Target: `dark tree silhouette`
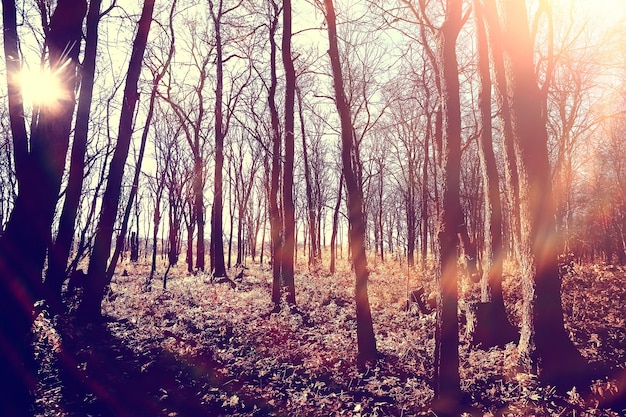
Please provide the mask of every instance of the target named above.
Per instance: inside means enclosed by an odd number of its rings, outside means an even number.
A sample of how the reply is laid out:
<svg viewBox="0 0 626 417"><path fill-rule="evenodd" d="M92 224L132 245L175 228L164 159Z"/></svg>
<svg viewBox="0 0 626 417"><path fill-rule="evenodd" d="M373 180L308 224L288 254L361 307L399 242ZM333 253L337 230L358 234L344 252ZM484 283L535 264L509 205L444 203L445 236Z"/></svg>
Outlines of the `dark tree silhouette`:
<svg viewBox="0 0 626 417"><path fill-rule="evenodd" d="M367 289L369 274L365 250L365 226L363 210L363 193L361 185L357 179L353 162L352 154L354 146L353 139L353 129L349 106L345 96L344 84L338 45L335 9L332 0L324 0L328 28L329 48L329 53L334 83L335 101L341 124L341 141L342 145L341 156L344 177L346 186L349 228L349 241L356 278L355 292L356 310L358 359L359 363L363 364L377 360L378 356Z"/></svg>
<svg viewBox="0 0 626 417"><path fill-rule="evenodd" d="M0 324L0 381L3 391L0 401L0 413L4 415L31 415L29 390L34 389L36 370L29 335L34 316L34 303L43 297L42 275L47 251L51 244L51 228L60 190L70 138L72 120L75 104L76 72L82 36L82 23L87 10L87 2L79 0L60 0L50 20L45 42L48 49L47 62L50 72L57 77L64 95L53 103L41 103L34 106L30 137L26 130L19 74L21 67L15 2L6 0L2 2L3 10L4 53L6 61L10 127L13 139L16 174L19 190L14 207L0 241L0 312L3 317Z"/></svg>
<svg viewBox="0 0 626 417"><path fill-rule="evenodd" d="M131 53L124 92L123 106L119 122L118 137L113 156L110 163L107 185L102 200L102 207L88 269L88 275L82 301L78 313L80 319L89 322L97 322L101 317L101 305L103 297L110 282L110 277L107 272L114 226L117 214L126 159L128 152L133 131L132 127L136 104L138 100L137 86L141 71L143 57L151 24L154 7L154 0L145 0L143 6L136 36Z"/></svg>
<svg viewBox="0 0 626 417"><path fill-rule="evenodd" d="M174 53L174 37L172 21L175 7L176 7L176 0L171 3L170 16L170 26L171 41L166 60L159 69L152 68L153 78L152 87L149 99L148 109L142 133L139 152L135 166L132 184L127 204L124 213L120 231L117 240L114 252L109 263L107 271L107 281L111 280L124 245L123 239L126 235L128 227L128 222L133 204L138 208L139 204L137 195L139 191L139 181L142 164L148 139L149 130L155 110L156 101L158 94L158 89L161 79L166 75L172 58ZM137 262L139 258L139 214L137 214L137 231L131 232L130 241L131 248L130 261ZM159 187L156 205L155 206L154 218L157 219L155 229L155 235L158 231L158 224L160 220L160 200L162 196L163 188ZM155 262L153 262L150 275L147 282L151 280L155 267ZM155 260L156 246L156 238L153 247L153 260Z"/></svg>
<svg viewBox="0 0 626 417"><path fill-rule="evenodd" d="M53 312L61 312L63 308L61 300L61 287L63 282L67 277L66 270L70 254L71 245L74 239L76 219L82 190L85 167L85 156L87 148L89 121L92 100L97 53L98 33L98 27L101 17L100 10L101 0L90 1L86 22L85 52L80 70L81 81L70 161L69 175L56 238L50 252L45 282L47 300Z"/></svg>
<svg viewBox="0 0 626 417"><path fill-rule="evenodd" d="M282 191L284 232L281 259L281 276L286 292L286 300L291 306L296 304L295 294L294 271L295 229L295 205L293 195L293 182L295 150L295 140L294 136L295 122L295 114L294 110L295 102L296 77L291 50L292 22L292 9L291 0L284 0L283 6L282 60L285 71L285 102L284 125L284 142L285 148L283 170L283 186Z"/></svg>
<svg viewBox="0 0 626 417"><path fill-rule="evenodd" d="M282 217L278 203L278 199L280 176L280 157L282 144L279 123L280 125L279 115L276 103L277 79L276 56L277 52L276 35L280 11L277 3L272 0L272 13L269 26L270 58L270 85L268 91L268 104L270 115L272 146L272 155L269 194L269 211L272 263L272 301L274 305L274 312L280 309L281 290L282 240L281 234L282 228Z"/></svg>
<svg viewBox="0 0 626 417"><path fill-rule="evenodd" d="M217 8L211 0L209 0L210 12L214 27L214 31L216 51L215 63L216 67L216 82L214 116L215 120L215 160L214 183L214 197L211 215L211 245L210 249L212 274L217 277L227 277L224 255L223 238L223 176L224 154L224 139L226 135L224 124L223 107L223 77L224 58L222 34L221 28L223 16L233 9L224 9L223 0L218 0ZM198 220L199 234L197 252L198 259L196 265L199 270L204 270L204 242L200 238L200 229L203 225ZM196 201L197 205L202 203Z"/></svg>

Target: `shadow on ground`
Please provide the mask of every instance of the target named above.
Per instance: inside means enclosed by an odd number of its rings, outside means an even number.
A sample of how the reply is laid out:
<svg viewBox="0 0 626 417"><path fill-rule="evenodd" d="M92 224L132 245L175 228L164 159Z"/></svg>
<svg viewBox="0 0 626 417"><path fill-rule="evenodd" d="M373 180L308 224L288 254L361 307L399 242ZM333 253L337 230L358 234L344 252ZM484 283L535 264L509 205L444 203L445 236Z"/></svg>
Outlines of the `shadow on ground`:
<svg viewBox="0 0 626 417"><path fill-rule="evenodd" d="M231 415L240 413L253 414L257 412L264 414L271 412L268 407L257 400L248 398L231 406L226 400L236 392L237 388L220 376L220 364L214 361L210 352L191 359L178 357L161 349L154 348L138 354L128 347L128 343L113 334L109 328L110 321L84 327L67 320L60 327L63 342L61 351L57 353L58 381L60 388L60 403L56 407L60 412L72 416L177 416L210 416ZM124 321L114 323L124 326L131 335L134 325Z"/></svg>

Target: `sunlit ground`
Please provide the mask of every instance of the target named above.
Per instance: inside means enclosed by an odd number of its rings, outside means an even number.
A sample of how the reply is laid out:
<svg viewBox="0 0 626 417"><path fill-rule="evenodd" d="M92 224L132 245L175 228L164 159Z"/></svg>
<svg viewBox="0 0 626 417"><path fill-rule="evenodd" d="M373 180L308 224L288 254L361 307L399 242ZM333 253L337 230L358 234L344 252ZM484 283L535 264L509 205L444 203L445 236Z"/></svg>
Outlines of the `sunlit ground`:
<svg viewBox="0 0 626 417"><path fill-rule="evenodd" d="M429 410L434 346L434 314L421 315L415 308L405 311L407 267L391 255L385 263L371 259L370 296L378 348L384 356L377 366L362 373L355 368L356 343L353 295L354 276L345 258L339 261L337 274L329 276L327 257L320 269L310 271L301 257L296 269L298 315L287 311L270 315L271 272L267 265L251 264L234 290L229 285L211 283L209 275L188 276L183 263L170 271L168 291L161 290L165 265L160 266L149 293L143 290L149 268L148 263L122 264L118 271L126 270L129 275L116 274L104 310L112 318L101 335L78 349L76 364L72 362L73 387L67 389L68 380L54 370L55 359L44 361L39 403L44 415L96 415L104 408L132 412L134 407L173 416L207 415L217 412L232 416L269 415L432 415ZM461 326L461 385L484 415L598 415L618 416L616 412L600 409L596 399L585 400L576 389L562 396L549 387L540 387L534 374L517 368L515 345L486 351L470 348ZM626 294L622 285L626 272L619 268L597 266L574 267L564 280L564 302L568 330L579 348L590 362L603 362L608 367L624 363L624 327ZM519 281L509 269L505 283L506 301L513 322L518 323L521 300ZM433 273L416 269L411 271L409 288L425 285L427 293L434 289ZM465 277L460 285L461 306L475 296L476 290ZM594 392L610 392L616 384L600 380ZM71 343L89 335L67 323L76 333ZM44 353L46 344L57 340L52 336L40 343ZM614 295L608 304L605 294ZM78 384L83 378L91 384ZM241 270L232 269L231 277ZM93 383L102 377L105 383ZM64 390L74 393L69 398ZM93 389L102 389L94 396Z"/></svg>

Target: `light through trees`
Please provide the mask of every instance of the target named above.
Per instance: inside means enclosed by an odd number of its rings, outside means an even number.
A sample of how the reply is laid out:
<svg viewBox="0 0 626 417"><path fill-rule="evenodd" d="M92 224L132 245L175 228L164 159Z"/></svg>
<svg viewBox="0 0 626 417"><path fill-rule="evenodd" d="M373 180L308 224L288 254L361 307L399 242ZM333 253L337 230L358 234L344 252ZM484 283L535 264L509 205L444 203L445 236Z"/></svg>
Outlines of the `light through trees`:
<svg viewBox="0 0 626 417"><path fill-rule="evenodd" d="M568 279L588 263L601 263L625 273L618 264L626 264L626 224L624 142L626 11L618 0L400 0L396 2L333 0L243 0L104 2L98 0L2 1L4 59L0 73L7 78L0 95L0 189L0 313L10 321L0 324L6 340L27 340L35 303L53 315L75 313L93 329L111 306L128 305L116 294L128 282L161 282L168 303L150 305L156 316L173 301L182 315L199 309L208 316L228 303L235 325L240 297L263 298L249 313L267 337L268 348L301 335L301 324L319 335L335 321L344 324L351 336L336 338L354 346L347 362L369 366L394 356L400 369L410 355L400 353L394 326L415 337L410 348L423 344L421 363L405 372L429 387L428 406L454 414L470 396L465 353L513 342L520 370L536 373L540 381L564 385L587 370L576 349L590 349L571 326L574 314L587 306L587 299L568 305ZM6 353L0 342L0 371L16 355L28 366L29 347ZM280 339L264 326L287 318L295 323L288 335ZM67 297L68 280L87 269L88 278L74 298ZM190 285L183 304L170 299L183 280ZM419 320L411 309L411 294L422 294ZM200 330L218 338L232 331L214 332L208 319ZM381 320L390 308L400 320ZM242 331L226 343L246 340ZM15 393L26 397L30 388L24 385Z"/></svg>
<svg viewBox="0 0 626 417"><path fill-rule="evenodd" d="M59 71L53 71L49 69L41 69L37 70L27 69L23 69L17 76L25 104L29 105L44 107L48 109L53 109L62 100L68 100L69 94L64 87L59 77Z"/></svg>

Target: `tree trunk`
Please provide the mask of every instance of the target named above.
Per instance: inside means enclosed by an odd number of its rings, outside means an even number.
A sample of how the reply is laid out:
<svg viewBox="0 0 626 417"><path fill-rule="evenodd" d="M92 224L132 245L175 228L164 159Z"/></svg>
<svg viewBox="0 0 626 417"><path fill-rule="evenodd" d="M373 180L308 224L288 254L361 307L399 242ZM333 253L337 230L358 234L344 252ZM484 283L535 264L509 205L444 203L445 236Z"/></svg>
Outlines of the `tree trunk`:
<svg viewBox="0 0 626 417"><path fill-rule="evenodd" d="M129 197L122 221L120 234L112 257L107 268L107 282L112 279L120 254L123 250L123 239L126 234L128 222L133 204L135 204L136 226L136 232L131 233L131 250L130 261L137 262L139 258L139 203L137 199L141 169L148 137L149 129L154 112L158 86L160 79L164 76L170 61L173 54L173 48L171 48L167 61L161 72L155 76L149 102L148 111L144 125L140 145L140 149L135 168L132 185ZM155 216L158 215L160 222L160 202L163 190L161 189L157 191L158 195L155 210Z"/></svg>
<svg viewBox="0 0 626 417"><path fill-rule="evenodd" d="M308 225L310 243L309 258L309 265L315 265L319 260L318 255L319 251L317 245L319 241L318 239L316 227L316 212L313 199L312 181L311 176L306 140L302 99L300 90L296 88L296 91L298 102L300 124L302 140L304 167L307 203Z"/></svg>
<svg viewBox="0 0 626 417"><path fill-rule="evenodd" d="M234 218L235 202L231 195L233 195L232 190L232 168L231 170L232 161L229 163L228 174L230 180L229 183L229 193L230 197L229 207L230 227L228 243L228 250L227 265L230 270L232 263L232 246L234 230Z"/></svg>
<svg viewBox="0 0 626 417"><path fill-rule="evenodd" d="M107 263L109 258L114 225L117 214L125 163L132 135L132 126L135 107L138 100L137 86L141 71L143 57L152 20L154 5L154 0L144 0L141 17L138 24L138 31L134 42L129 64L124 94L123 106L120 118L117 144L110 165L107 185L102 201L102 207L88 269L88 278L83 297L78 313L80 318L88 322L98 321L101 317L101 303L109 282L107 278Z"/></svg>
<svg viewBox="0 0 626 417"><path fill-rule="evenodd" d="M156 271L157 252L158 240L158 235L161 218L160 202L161 198L161 194L158 190L157 198L155 202L155 206L153 218L153 234L152 239L153 243L151 259L151 266L150 273L148 279L148 286L151 281Z"/></svg>
<svg viewBox="0 0 626 417"><path fill-rule="evenodd" d="M438 242L439 260L437 278L439 289L435 338L435 408L444 414L455 413L458 409L461 397L458 348L459 341L457 312L458 304L457 278L458 274L457 260L458 226L464 222L460 200L461 134L461 122L458 69L456 54L456 40L463 23L462 18L462 2L458 0L447 0L445 20L439 32L439 66L441 85L443 135L442 140L443 200L440 218Z"/></svg>
<svg viewBox="0 0 626 417"><path fill-rule="evenodd" d="M80 71L81 81L72 148L71 152L68 182L66 189L64 202L59 222L58 233L50 252L45 282L47 298L53 313L60 313L63 309L61 298L61 287L67 276L66 270L75 233L76 218L82 190L85 165L84 160L87 148L89 121L93 90L98 40L98 29L101 0L90 1L86 24L85 53Z"/></svg>
<svg viewBox="0 0 626 417"><path fill-rule="evenodd" d="M511 243L510 247L517 248L520 237L519 209L520 205L518 171L513 141L513 135L508 92L502 48L502 36L498 21L496 6L494 0L483 0L484 6L484 15L487 25L490 49L495 77L495 84L498 92L497 99L501 114L502 126L501 137L506 156L505 161L505 183L507 191L507 203L510 215L509 222L509 239ZM514 258L518 259L520 255L516 253Z"/></svg>
<svg viewBox="0 0 626 417"><path fill-rule="evenodd" d="M279 117L276 102L277 78L276 60L277 48L275 36L278 25L279 6L273 1L272 2L274 15L270 24L269 36L270 46L270 85L268 93L268 104L270 112L272 141L272 154L271 173L269 195L269 211L271 250L272 273L272 301L274 305L274 312L280 309L281 290L282 240L281 236L282 228L282 220L278 203L278 199L280 176L280 168L281 136L279 130Z"/></svg>
<svg viewBox="0 0 626 417"><path fill-rule="evenodd" d="M215 28L216 64L215 121L215 161L214 184L214 196L211 219L211 256L212 272L215 277L227 277L224 257L223 236L223 176L224 154L224 138L225 138L223 114L223 46L221 29L222 9L221 0L217 15L213 9L212 1L211 3L211 11ZM200 236L198 238L198 258L200 254L202 248L202 257L204 257L204 247L203 242L201 249ZM204 260L197 259L197 265L204 265ZM197 225L200 227L200 220Z"/></svg>
<svg viewBox="0 0 626 417"><path fill-rule="evenodd" d="M240 267L243 266L245 254L244 253L244 226L245 206L240 206L238 209L237 234L237 254L236 261L235 265Z"/></svg>
<svg viewBox="0 0 626 417"><path fill-rule="evenodd" d="M408 155L408 181L406 195L406 207L407 229L407 261L410 267L414 266L415 260L415 246L417 239L417 219L415 195L415 170L413 158Z"/></svg>
<svg viewBox="0 0 626 417"><path fill-rule="evenodd" d="M384 251L384 223L383 225L384 217L383 203L384 189L384 171L381 165L380 174L380 180L379 184L378 193L379 206L377 224L379 232L377 240L380 246L380 256L381 262L385 262Z"/></svg>
<svg viewBox="0 0 626 417"><path fill-rule="evenodd" d="M528 359L533 367L537 367L541 381L566 389L583 382L587 368L586 362L573 344L565 330L561 300L561 284L558 265L558 250L560 246L556 234L555 207L552 189L547 145L548 139L546 126L541 113L541 98L533 65L533 47L528 28L525 2L502 1L500 5L507 86L511 108L511 119L517 159L520 190L520 221L522 234L520 242L521 268L524 292L524 304L519 349L522 357Z"/></svg>
<svg viewBox="0 0 626 417"><path fill-rule="evenodd" d="M58 200L70 138L72 119L75 105L76 71L82 33L82 22L87 10L87 2L78 0L60 0L51 18L46 40L50 72L56 74L65 94L54 103L43 103L35 106L31 128L30 144L24 120L21 87L15 81L21 68L15 2L4 0L2 4L4 44L10 124L13 140L18 192L14 207L0 241L0 338L5 341L0 348L0 382L4 389L0 405L0 415L32 415L30 392L35 389L37 370L29 337L34 316L34 302L43 297L42 275L47 251L51 244L51 230L56 204Z"/></svg>
<svg viewBox="0 0 626 417"><path fill-rule="evenodd" d="M485 265L484 272L481 282L481 302L491 302L491 313L486 324L477 323L476 326L485 329L481 333L487 335L490 340L473 340L477 342L482 342L483 347L487 349L497 345L501 346L516 339L517 331L509 322L506 313L502 290L502 272L505 253L503 249L502 232L502 210L500 200L500 193L498 172L492 143L491 82L488 45L483 14L483 7L480 0L474 0L473 6L475 15L480 89L478 98L481 126L481 134L479 140L479 152L481 171L484 187L484 251L483 260Z"/></svg>
<svg viewBox="0 0 626 417"><path fill-rule="evenodd" d="M421 258L422 264L425 268L426 264L428 247L428 219L429 221L428 212L428 176L429 154L429 145L431 133L431 117L429 113L427 116L428 125L426 137L424 139L424 145L423 149L424 157L424 161L422 169L422 180L421 223Z"/></svg>
<svg viewBox="0 0 626 417"><path fill-rule="evenodd" d="M168 259L169 265L176 265L178 261L180 252L180 241L181 215L180 210L181 202L178 195L173 195L173 190L170 190L169 201L169 222L168 239L169 243L168 254Z"/></svg>
<svg viewBox="0 0 626 417"><path fill-rule="evenodd" d="M362 187L356 176L352 158L353 146L353 129L348 102L346 100L338 46L335 11L332 0L325 0L326 18L328 26L329 52L334 82L335 100L341 123L341 140L342 146L341 157L344 177L346 182L348 217L350 226L349 237L354 269L356 277L355 294L356 308L358 361L361 365L376 361L378 356L367 289L369 274L365 249L365 226L362 206L363 202Z"/></svg>
<svg viewBox="0 0 626 417"><path fill-rule="evenodd" d="M195 222L191 219L186 225L187 233L186 256L187 272L191 274L193 271L193 237L195 226Z"/></svg>
<svg viewBox="0 0 626 417"><path fill-rule="evenodd" d="M338 192L337 196L337 200L333 212L333 217L332 230L330 242L330 263L329 270L330 274L335 274L336 252L336 240L338 229L339 214L342 198L343 178L343 174L340 174Z"/></svg>
<svg viewBox="0 0 626 417"><path fill-rule="evenodd" d="M282 279L285 286L287 303L293 306L296 304L295 294L294 271L295 231L295 205L293 197L293 183L295 148L294 131L295 127L294 114L296 75L293 63L291 51L292 17L292 9L291 0L283 0L283 7L282 59L285 72L285 105L284 136L285 150L283 170L283 211L284 233L281 274Z"/></svg>

